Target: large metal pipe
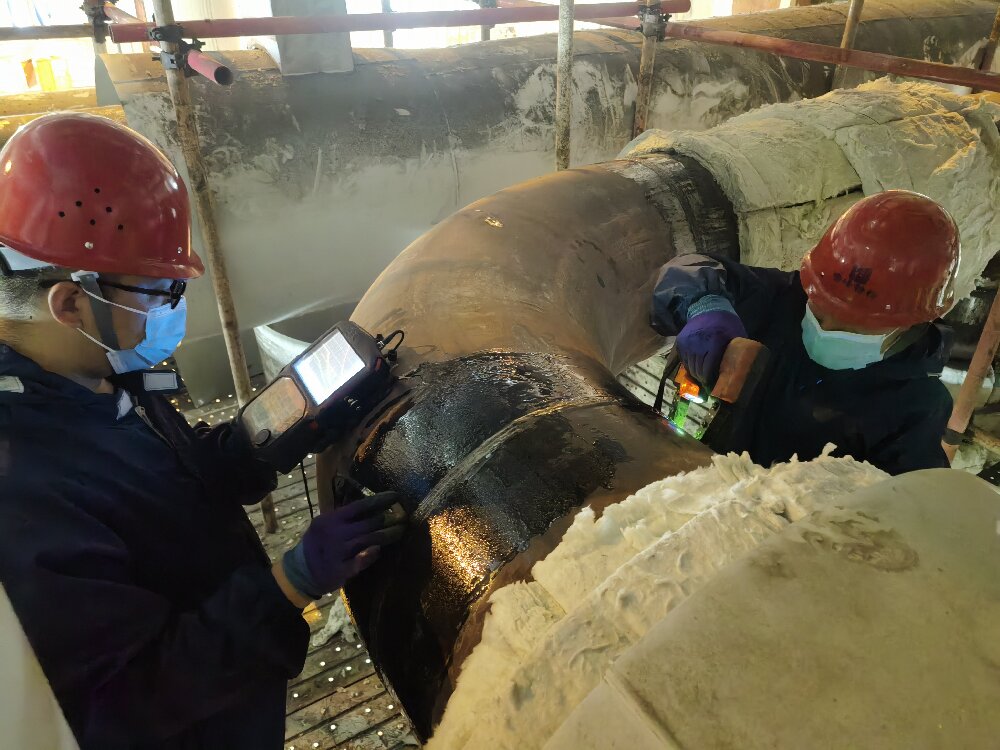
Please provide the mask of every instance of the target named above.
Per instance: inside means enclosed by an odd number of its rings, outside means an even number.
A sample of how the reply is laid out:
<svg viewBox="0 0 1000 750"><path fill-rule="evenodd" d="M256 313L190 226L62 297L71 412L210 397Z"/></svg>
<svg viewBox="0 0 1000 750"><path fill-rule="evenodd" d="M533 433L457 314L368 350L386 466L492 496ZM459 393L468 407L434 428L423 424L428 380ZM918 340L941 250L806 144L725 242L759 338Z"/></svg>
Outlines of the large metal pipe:
<svg viewBox="0 0 1000 750"><path fill-rule="evenodd" d="M424 738L443 708L465 653L478 641L483 604L491 586L523 576L533 560L549 550L582 503L602 508L656 479L705 464L710 453L700 443L678 434L629 395L614 379L617 372L652 353L661 341L648 326L648 300L658 267L679 252L737 253L735 221L730 205L705 169L688 159L656 156L555 173L497 193L454 214L407 248L379 278L360 303L352 319L373 332L406 331L396 390L352 437L318 460L319 484L325 490L335 472L349 472L370 488L399 490L412 512L412 523L404 540L346 589L349 606L377 666Z"/></svg>
<svg viewBox="0 0 1000 750"><path fill-rule="evenodd" d="M476 26L558 20L558 5L538 5L453 11L433 11L287 17L274 17L188 21L183 24L185 34L200 39L243 36L309 34L335 32L391 30L432 27ZM582 4L576 17L580 20L632 15L636 8L635 3L619 3ZM112 26L111 37L117 43L146 41L152 25L140 24L129 24ZM666 12L685 12L691 9L689 0L669 0L663 3Z"/></svg>

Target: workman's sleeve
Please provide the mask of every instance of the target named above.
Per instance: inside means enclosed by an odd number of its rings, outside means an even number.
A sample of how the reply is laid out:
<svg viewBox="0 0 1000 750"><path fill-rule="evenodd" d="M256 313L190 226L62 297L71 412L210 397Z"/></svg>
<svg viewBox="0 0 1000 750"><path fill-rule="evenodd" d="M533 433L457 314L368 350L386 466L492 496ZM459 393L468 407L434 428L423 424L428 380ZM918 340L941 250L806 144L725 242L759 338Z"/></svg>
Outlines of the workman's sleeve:
<svg viewBox="0 0 1000 750"><path fill-rule="evenodd" d="M924 469L949 467L950 463L944 451L942 441L952 409L952 399L944 386L935 379L928 379L926 386L919 389L923 393L902 394L898 402L903 403L905 398L911 403L919 406L919 410L908 413L900 425L870 449L867 459L872 464L893 475ZM887 420L891 420L892 415L886 415Z"/></svg>
<svg viewBox="0 0 1000 750"><path fill-rule="evenodd" d="M257 503L276 487L276 473L273 468L255 458L249 441L243 433L231 422L210 427L203 422L194 426L196 441L192 451L200 473L213 496L231 498L243 505L252 505Z"/></svg>
<svg viewBox="0 0 1000 750"><path fill-rule="evenodd" d="M253 565L238 568L206 601L189 609L175 609L165 598L137 583L127 550L114 531L80 508L51 493L30 498L32 513L18 513L18 503L0 503L0 539L7 549L0 559L0 577L68 720L84 746L98 748L155 746L193 724L248 699L277 680L289 680L301 672L308 646L308 626L299 610L284 597L267 566Z"/></svg>
<svg viewBox="0 0 1000 750"><path fill-rule="evenodd" d="M778 291L793 282L795 274L777 270L747 266L721 256L688 254L675 257L661 268L653 291L650 321L653 329L663 336L676 336L686 323L689 307L705 296L714 295L728 299L749 329L754 320L766 319L770 310L771 302Z"/></svg>

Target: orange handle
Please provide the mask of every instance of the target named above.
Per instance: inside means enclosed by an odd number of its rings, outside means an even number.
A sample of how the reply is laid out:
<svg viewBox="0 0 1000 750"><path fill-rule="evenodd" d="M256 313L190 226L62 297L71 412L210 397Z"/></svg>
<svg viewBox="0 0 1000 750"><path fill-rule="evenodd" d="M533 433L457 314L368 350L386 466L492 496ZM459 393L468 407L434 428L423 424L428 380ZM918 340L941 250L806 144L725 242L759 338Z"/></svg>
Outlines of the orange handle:
<svg viewBox="0 0 1000 750"><path fill-rule="evenodd" d="M759 342L744 338L735 338L729 344L723 356L718 380L712 391L712 396L727 403L735 403L743 393L744 388L755 372L755 366L763 365L765 358L762 353L766 352L766 348Z"/></svg>

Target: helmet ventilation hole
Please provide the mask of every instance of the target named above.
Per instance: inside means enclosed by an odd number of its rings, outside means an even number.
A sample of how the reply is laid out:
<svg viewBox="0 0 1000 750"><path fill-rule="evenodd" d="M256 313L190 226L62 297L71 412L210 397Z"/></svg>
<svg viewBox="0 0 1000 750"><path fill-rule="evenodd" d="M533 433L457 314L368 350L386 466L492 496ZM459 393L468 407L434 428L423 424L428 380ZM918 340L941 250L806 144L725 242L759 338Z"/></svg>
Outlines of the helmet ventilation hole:
<svg viewBox="0 0 1000 750"><path fill-rule="evenodd" d="M96 219L91 219L90 221L90 225L96 225Z"/></svg>
<svg viewBox="0 0 1000 750"><path fill-rule="evenodd" d="M94 193L97 194L98 194L102 191L101 190L99 187L95 187L94 189Z"/></svg>
<svg viewBox="0 0 1000 750"><path fill-rule="evenodd" d="M75 202L75 205L78 207L82 207L83 203L83 202L79 200Z"/></svg>
<svg viewBox="0 0 1000 750"><path fill-rule="evenodd" d="M124 230L124 226L123 224L119 224L116 228L120 231Z"/></svg>
<svg viewBox="0 0 1000 750"><path fill-rule="evenodd" d="M104 210L108 213L112 213L112 208L111 206L107 206Z"/></svg>
<svg viewBox="0 0 1000 750"><path fill-rule="evenodd" d="M65 216L66 215L64 211L60 211L59 210L58 215L60 218L64 218Z"/></svg>

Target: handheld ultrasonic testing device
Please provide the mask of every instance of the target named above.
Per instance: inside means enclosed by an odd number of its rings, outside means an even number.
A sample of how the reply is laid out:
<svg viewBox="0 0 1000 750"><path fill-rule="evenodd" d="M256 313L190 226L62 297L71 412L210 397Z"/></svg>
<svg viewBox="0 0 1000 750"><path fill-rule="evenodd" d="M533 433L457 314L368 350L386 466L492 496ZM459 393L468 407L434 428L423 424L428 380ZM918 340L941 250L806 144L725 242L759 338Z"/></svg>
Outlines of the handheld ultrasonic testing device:
<svg viewBox="0 0 1000 750"><path fill-rule="evenodd" d="M290 470L328 434L340 427L345 431L353 427L362 408L381 399L392 384L391 365L403 334L398 331L385 338L373 336L349 320L335 325L284 368L275 379L243 407L238 418L258 458L282 472ZM386 347L397 335L400 339L392 350Z"/></svg>

